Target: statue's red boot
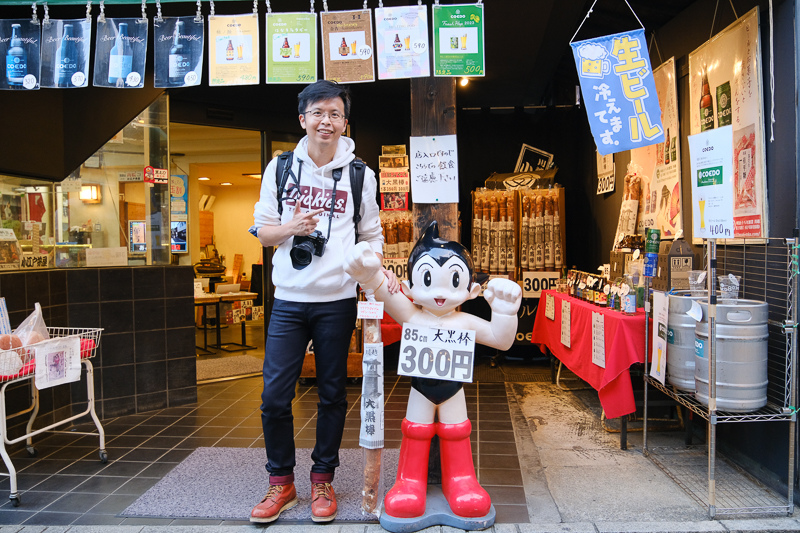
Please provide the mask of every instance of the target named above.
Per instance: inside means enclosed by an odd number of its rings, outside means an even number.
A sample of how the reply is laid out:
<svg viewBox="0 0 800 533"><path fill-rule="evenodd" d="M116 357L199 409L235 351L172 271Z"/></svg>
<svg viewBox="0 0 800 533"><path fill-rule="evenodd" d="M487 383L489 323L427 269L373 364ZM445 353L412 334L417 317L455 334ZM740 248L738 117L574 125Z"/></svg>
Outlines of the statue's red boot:
<svg viewBox="0 0 800 533"><path fill-rule="evenodd" d="M399 462L396 481L393 487L386 495L384 502L384 510L390 516L397 518L412 518L420 516L424 513L426 505L426 499L429 453L431 440L435 433L435 425L417 423L404 419L401 426L403 437L400 450Z"/></svg>
<svg viewBox="0 0 800 533"><path fill-rule="evenodd" d="M481 487L476 478L470 443L471 423L468 419L458 424L448 424L436 423L436 433L439 437L441 453L442 485L443 492L453 513L458 516L473 518L486 516L491 508L491 499L487 492Z"/></svg>

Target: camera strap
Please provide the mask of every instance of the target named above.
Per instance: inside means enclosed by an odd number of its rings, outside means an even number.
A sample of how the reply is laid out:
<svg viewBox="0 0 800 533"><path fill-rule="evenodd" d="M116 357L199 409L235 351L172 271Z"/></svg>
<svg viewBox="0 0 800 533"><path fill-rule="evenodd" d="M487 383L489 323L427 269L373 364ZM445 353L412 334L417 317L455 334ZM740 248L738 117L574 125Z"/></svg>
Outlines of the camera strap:
<svg viewBox="0 0 800 533"><path fill-rule="evenodd" d="M327 242L330 238L330 235L333 215L335 206L336 195L336 191L338 183L341 179L342 173L342 168L337 168L332 171L332 175L334 182L333 191L332 189L331 207L329 215L329 222L328 233L326 239Z"/></svg>

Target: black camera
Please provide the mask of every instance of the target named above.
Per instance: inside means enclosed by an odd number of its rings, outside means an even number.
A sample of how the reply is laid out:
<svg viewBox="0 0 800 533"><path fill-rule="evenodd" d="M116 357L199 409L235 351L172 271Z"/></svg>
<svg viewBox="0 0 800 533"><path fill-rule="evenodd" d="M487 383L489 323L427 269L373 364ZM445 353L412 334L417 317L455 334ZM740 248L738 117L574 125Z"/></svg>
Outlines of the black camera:
<svg viewBox="0 0 800 533"><path fill-rule="evenodd" d="M290 252L290 257L294 268L298 270L302 270L310 264L314 255L322 257L324 253L327 240L319 230L314 230L310 235L304 236L294 236L293 243Z"/></svg>

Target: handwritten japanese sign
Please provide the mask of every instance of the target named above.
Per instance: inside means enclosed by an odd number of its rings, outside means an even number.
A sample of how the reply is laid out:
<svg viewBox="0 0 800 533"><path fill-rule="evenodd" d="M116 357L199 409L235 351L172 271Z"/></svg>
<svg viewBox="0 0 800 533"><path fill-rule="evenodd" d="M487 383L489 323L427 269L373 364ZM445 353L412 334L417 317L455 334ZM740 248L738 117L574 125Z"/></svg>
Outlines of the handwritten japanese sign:
<svg viewBox="0 0 800 533"><path fill-rule="evenodd" d="M571 44L592 133L600 155L606 155L665 141L661 121L661 113L647 50L643 29L577 42Z"/></svg>
<svg viewBox="0 0 800 533"><path fill-rule="evenodd" d="M458 165L456 135L442 135L444 136L416 137L410 137L410 165L412 198L415 203L458 203Z"/></svg>
<svg viewBox="0 0 800 533"><path fill-rule="evenodd" d="M472 382L473 374L475 343L475 331L469 330L430 328L404 322L401 340L400 354L397 375L411 376L449 381Z"/></svg>

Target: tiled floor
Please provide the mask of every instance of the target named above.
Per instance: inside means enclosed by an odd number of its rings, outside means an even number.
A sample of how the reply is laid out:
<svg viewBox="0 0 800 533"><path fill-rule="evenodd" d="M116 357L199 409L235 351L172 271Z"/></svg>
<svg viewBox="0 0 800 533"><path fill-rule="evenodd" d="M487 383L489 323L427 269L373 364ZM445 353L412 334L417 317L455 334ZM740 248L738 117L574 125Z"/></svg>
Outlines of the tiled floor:
<svg viewBox="0 0 800 533"><path fill-rule="evenodd" d="M111 525L201 524L205 525L246 523L212 520L125 518L118 515L128 506L198 447L263 447L260 414L261 378L246 378L198 386L198 403L187 406L172 408L103 421L109 460L105 465L99 461L97 437L69 434L47 434L33 441L39 455L32 459L23 448L11 455L17 471L21 505L15 509L8 500L9 479L0 481L0 524L53 525L84 524ZM529 522L514 434L504 383L476 383L465 385L469 416L473 423L472 447L479 479L492 497L499 523ZM400 423L404 415L410 384L407 378L386 377L386 447L400 447ZM316 388L312 385L298 386L294 409L297 447L313 447L316 410ZM349 408L342 447L358 447L360 385L352 385L348 392ZM95 429L90 424L74 429L88 431Z"/></svg>

